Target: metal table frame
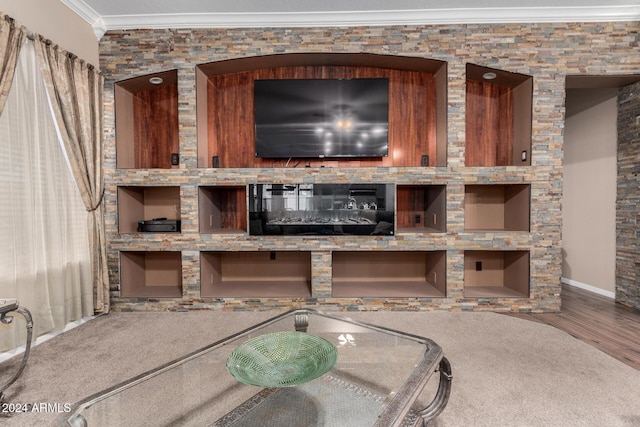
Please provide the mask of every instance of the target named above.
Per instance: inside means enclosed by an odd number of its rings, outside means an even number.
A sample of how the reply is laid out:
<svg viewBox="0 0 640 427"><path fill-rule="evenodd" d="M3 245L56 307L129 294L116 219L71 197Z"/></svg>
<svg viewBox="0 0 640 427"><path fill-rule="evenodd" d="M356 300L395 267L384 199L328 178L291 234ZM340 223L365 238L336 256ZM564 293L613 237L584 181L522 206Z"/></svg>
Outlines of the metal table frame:
<svg viewBox="0 0 640 427"><path fill-rule="evenodd" d="M0 323L5 324L9 324L13 323L13 317L8 315L8 313L15 312L23 316L26 322L26 328L27 334L24 354L20 365L16 373L4 384L0 386L0 402L4 401L4 391L16 381L22 374L26 366L29 357L32 340L33 324L33 320L30 311L24 307L20 307L18 301L13 299L7 300L0 300L3 305L0 309Z"/></svg>
<svg viewBox="0 0 640 427"><path fill-rule="evenodd" d="M431 403L418 412L419 416L418 423L424 427L445 409L451 392L452 374L451 366L440 347L434 342L427 338L361 322L352 319L334 316L318 310L310 309L300 309L286 312L264 321L163 365L148 371L129 380L95 394L73 405L70 413L64 414L58 418L57 425L77 427L87 427L88 423L82 413L84 409L89 407L98 402L194 359L207 352L224 345L228 342L254 332L258 329L276 322L288 316L293 317L295 330L306 332L310 313L343 322L417 341L426 345L426 350L422 358L392 399L374 425L376 427L386 427L401 426L406 415L434 373L439 373L439 382L437 391Z"/></svg>

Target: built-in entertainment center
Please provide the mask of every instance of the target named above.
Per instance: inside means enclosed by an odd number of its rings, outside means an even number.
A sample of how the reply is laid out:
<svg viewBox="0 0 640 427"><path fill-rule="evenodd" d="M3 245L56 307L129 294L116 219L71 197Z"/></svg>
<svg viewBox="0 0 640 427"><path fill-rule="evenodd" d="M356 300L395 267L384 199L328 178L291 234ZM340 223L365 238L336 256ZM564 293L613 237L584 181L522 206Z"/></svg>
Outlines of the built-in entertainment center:
<svg viewBox="0 0 640 427"><path fill-rule="evenodd" d="M467 130L483 134L472 138L465 163L477 173L464 176L447 162L447 63L419 57L361 54L299 53L248 57L195 64L194 68L197 144L182 140L180 74L175 69L114 82L116 157L117 234L111 243L112 281L118 288L112 297L115 307L216 308L248 309L313 305L363 309L437 307L469 300L503 307L529 305L531 292L530 255L533 245L530 222L532 185L526 178L531 161L532 77L469 64L467 80ZM141 222L156 226L156 220L180 224L180 229L140 228ZM496 166L512 168L506 173L492 171L493 177L485 179L487 169Z"/></svg>

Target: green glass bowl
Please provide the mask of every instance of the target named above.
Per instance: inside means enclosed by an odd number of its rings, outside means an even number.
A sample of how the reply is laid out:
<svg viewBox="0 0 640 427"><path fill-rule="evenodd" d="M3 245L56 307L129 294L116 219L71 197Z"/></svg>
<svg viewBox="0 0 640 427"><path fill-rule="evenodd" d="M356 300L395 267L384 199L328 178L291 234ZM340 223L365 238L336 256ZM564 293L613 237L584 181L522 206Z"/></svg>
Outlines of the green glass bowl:
<svg viewBox="0 0 640 427"><path fill-rule="evenodd" d="M239 381L246 384L264 387L284 387L293 386L307 382L322 376L334 366L337 360L337 350L333 344L323 338L302 332L287 331L265 334L251 339L242 344L229 355L226 365L228 372Z"/></svg>

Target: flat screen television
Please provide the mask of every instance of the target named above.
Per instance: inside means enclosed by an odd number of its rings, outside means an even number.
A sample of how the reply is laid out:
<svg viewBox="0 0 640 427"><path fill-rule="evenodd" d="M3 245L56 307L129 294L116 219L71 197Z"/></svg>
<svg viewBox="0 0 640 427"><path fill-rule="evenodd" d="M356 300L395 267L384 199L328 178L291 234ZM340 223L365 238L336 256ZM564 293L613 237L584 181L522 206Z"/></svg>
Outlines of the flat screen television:
<svg viewBox="0 0 640 427"><path fill-rule="evenodd" d="M383 157L388 155L388 122L389 82L387 78L356 78L350 79L300 79L254 80L255 146L255 155L259 158L326 158L349 157Z"/></svg>

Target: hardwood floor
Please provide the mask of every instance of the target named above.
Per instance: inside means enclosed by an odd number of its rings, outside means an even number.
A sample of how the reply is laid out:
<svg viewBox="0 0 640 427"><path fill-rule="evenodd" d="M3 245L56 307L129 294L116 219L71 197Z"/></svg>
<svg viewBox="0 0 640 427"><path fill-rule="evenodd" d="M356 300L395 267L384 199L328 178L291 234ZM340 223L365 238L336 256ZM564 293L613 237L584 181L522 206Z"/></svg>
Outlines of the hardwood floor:
<svg viewBox="0 0 640 427"><path fill-rule="evenodd" d="M635 369L640 370L640 310L634 309L615 302L611 299L572 286L562 285L562 302L561 313L529 314L509 314L518 317L551 325L595 347Z"/></svg>

